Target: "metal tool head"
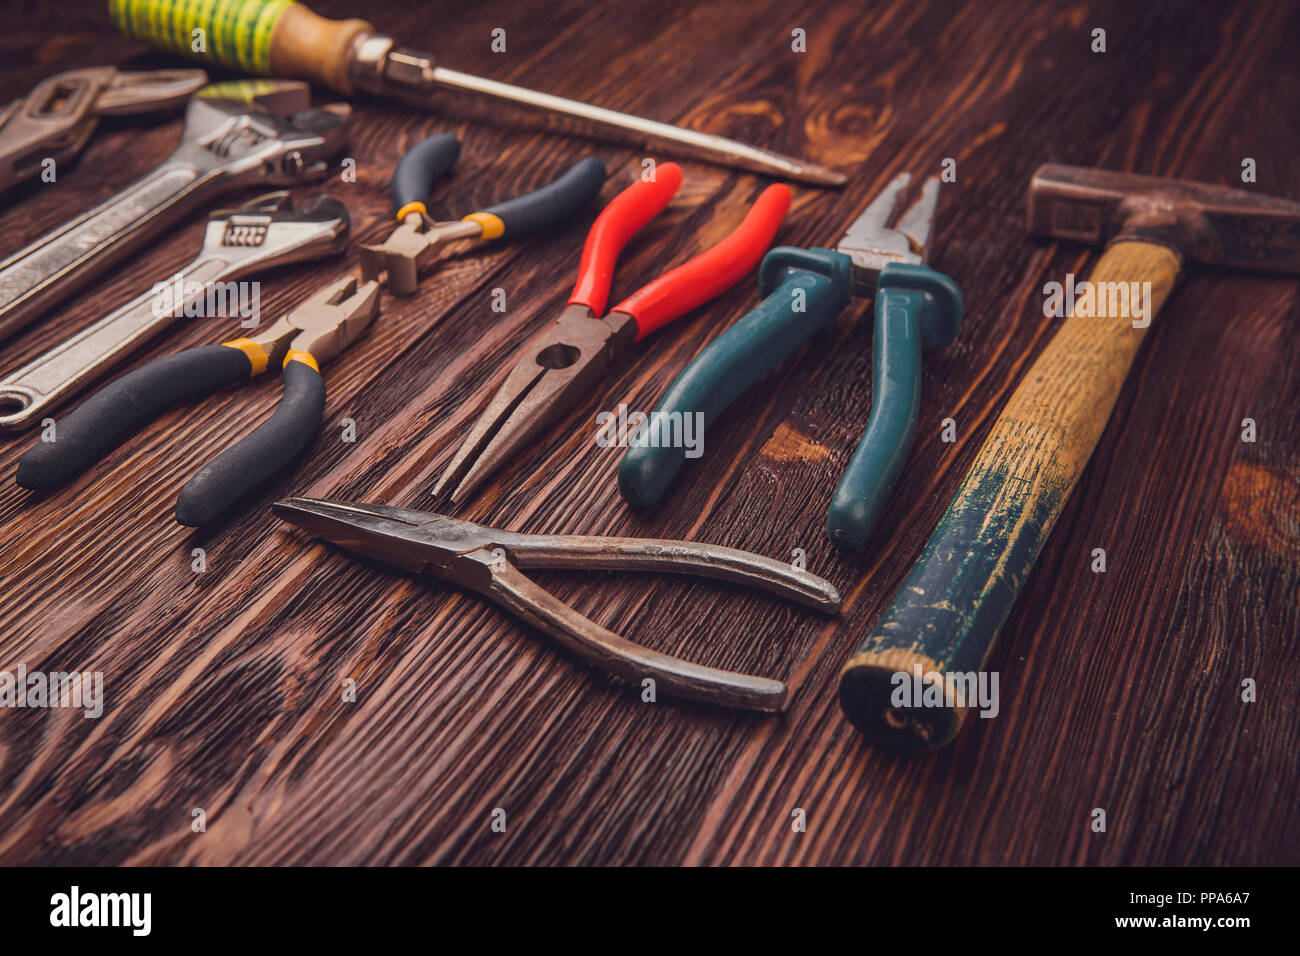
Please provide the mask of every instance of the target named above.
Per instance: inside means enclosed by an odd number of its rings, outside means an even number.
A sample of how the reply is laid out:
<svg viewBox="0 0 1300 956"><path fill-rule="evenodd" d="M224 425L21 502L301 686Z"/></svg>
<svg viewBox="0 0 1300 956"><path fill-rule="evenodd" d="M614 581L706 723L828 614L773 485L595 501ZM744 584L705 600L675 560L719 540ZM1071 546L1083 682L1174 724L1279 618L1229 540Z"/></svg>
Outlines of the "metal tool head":
<svg viewBox="0 0 1300 956"><path fill-rule="evenodd" d="M437 514L383 505L295 497L274 502L272 509L277 516L314 535L367 558L413 573L440 573L452 569L458 557L491 546L497 536L511 536L482 526Z"/></svg>
<svg viewBox="0 0 1300 956"><path fill-rule="evenodd" d="M637 331L634 319L616 312L605 318L595 318L586 305L570 305L553 326L531 341L439 479L432 493L436 496L449 495L451 502L460 502L504 462L535 439L593 387L605 373L618 353L635 339Z"/></svg>
<svg viewBox="0 0 1300 956"><path fill-rule="evenodd" d="M68 161L84 147L101 115L133 115L177 108L207 81L203 70L176 70L122 73L110 65L65 72L41 81L27 97L14 101L0 115L0 189L34 176L48 158L59 164Z"/></svg>
<svg viewBox="0 0 1300 956"><path fill-rule="evenodd" d="M113 67L99 67L65 73L42 80L28 96L11 102L0 115L0 190L37 175L47 157L59 165L69 161L84 147L95 127L97 119L95 105L100 92L112 79L116 71Z"/></svg>
<svg viewBox="0 0 1300 956"><path fill-rule="evenodd" d="M1300 273L1300 203L1243 190L1196 182L1048 163L1036 169L1029 186L1028 227L1031 234L1097 244L1123 240L1151 242L1172 248L1183 260L1202 264L1294 274Z"/></svg>
<svg viewBox="0 0 1300 956"><path fill-rule="evenodd" d="M328 160L342 148L346 137L346 124L352 110L345 104L339 103L310 108L310 89L304 82L281 80L249 80L218 84L200 91L190 100L182 143L176 155L204 169L221 169L228 180L291 184L324 176L328 170Z"/></svg>
<svg viewBox="0 0 1300 956"><path fill-rule="evenodd" d="M380 286L374 281L359 284L356 276L347 276L328 285L298 305L264 332L254 337L267 353L269 362L279 364L290 349L308 352L320 363L336 356L360 336L378 314Z"/></svg>
<svg viewBox="0 0 1300 956"><path fill-rule="evenodd" d="M399 295L410 295L417 291L419 276L441 244L450 240L477 238L482 234L482 224L471 220L436 222L417 212L410 214L382 243L362 245L359 257L361 271L364 279L384 282L391 293Z"/></svg>
<svg viewBox="0 0 1300 956"><path fill-rule="evenodd" d="M207 75L202 69L167 69L154 71L116 72L111 80L100 92L95 102L95 112L101 116L132 116L179 109L192 96L207 84Z"/></svg>
<svg viewBox="0 0 1300 956"><path fill-rule="evenodd" d="M923 184L920 197L897 221L893 228L889 225L901 196L911 182L911 173L903 172L894 178L852 223L837 245L837 251L849 257L854 265L854 295L871 295L880 270L890 263L925 264L939 193L939 179L932 177Z"/></svg>
<svg viewBox="0 0 1300 956"><path fill-rule="evenodd" d="M351 220L346 207L338 201L324 195L313 197L311 205L304 209L296 209L288 192L276 191L257 197L239 208L215 211L210 215L203 243L204 251L237 268L241 260L254 261L262 268L319 258L325 255L342 252Z"/></svg>

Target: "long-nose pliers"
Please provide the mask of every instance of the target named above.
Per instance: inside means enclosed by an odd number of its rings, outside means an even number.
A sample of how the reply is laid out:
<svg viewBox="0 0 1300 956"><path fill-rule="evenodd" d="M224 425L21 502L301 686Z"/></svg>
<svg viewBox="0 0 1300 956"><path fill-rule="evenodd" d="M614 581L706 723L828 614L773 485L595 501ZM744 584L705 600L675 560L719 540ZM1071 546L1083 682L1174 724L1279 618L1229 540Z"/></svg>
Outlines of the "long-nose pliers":
<svg viewBox="0 0 1300 956"><path fill-rule="evenodd" d="M681 185L682 171L674 162L658 165L653 179L639 179L611 201L592 226L581 257L576 287L559 319L550 328L533 338L439 479L433 494L447 494L458 503L517 451L531 442L586 394L612 364L652 332L719 295L749 273L771 243L790 205L790 192L784 184L769 185L734 232L707 251L659 277L605 313L616 260L628 240L666 206Z"/></svg>
<svg viewBox="0 0 1300 956"><path fill-rule="evenodd" d="M695 542L594 536L528 534L501 530L436 514L389 506L291 497L273 504L275 515L356 554L414 574L428 574L483 595L549 635L575 656L620 678L639 683L650 678L665 695L747 710L774 712L785 710L788 690L782 682L695 664L635 644L589 620L521 573L520 569L663 571L696 575L754 587L828 614L838 614L841 596L831 582L782 562L740 550Z"/></svg>

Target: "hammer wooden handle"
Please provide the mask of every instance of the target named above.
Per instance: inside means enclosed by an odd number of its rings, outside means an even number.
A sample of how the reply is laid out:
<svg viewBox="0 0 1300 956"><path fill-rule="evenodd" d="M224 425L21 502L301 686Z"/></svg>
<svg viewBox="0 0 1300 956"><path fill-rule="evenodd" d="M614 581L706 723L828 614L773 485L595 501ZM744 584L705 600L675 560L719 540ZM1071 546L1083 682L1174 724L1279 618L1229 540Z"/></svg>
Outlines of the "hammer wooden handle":
<svg viewBox="0 0 1300 956"><path fill-rule="evenodd" d="M841 673L840 706L859 729L878 742L905 749L933 748L952 740L969 709L959 706L899 708L892 705L897 673L969 672L983 668L998 632L1103 431L1144 334L1131 316L1098 318L1071 315L1027 373L993 427L954 500L893 602ZM1179 258L1164 246L1124 240L1108 247L1089 279L1095 289L1102 283L1150 283L1149 322L1172 289L1179 271Z"/></svg>

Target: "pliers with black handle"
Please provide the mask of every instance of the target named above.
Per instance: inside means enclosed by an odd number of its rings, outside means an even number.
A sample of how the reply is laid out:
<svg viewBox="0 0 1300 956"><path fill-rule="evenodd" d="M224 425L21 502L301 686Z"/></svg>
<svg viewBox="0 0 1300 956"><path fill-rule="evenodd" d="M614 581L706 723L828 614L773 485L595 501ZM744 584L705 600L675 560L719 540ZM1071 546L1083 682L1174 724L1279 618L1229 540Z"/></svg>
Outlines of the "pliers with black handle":
<svg viewBox="0 0 1300 956"><path fill-rule="evenodd" d="M326 393L318 364L337 355L361 334L378 312L380 286L374 281L361 284L349 276L324 288L257 336L189 349L151 362L113 381L56 423L52 441L39 440L21 459L16 478L21 487L43 491L65 482L93 463L125 433L178 401L250 379L274 367L283 367L284 395L271 418L214 459L186 484L177 499L176 520L192 528L207 524L239 498L281 470L303 449L323 419Z"/></svg>
<svg viewBox="0 0 1300 956"><path fill-rule="evenodd" d="M177 499L176 520L194 528L208 524L233 503L284 468L306 446L325 415L325 387L318 364L336 356L363 332L378 314L381 278L413 290L427 252L460 226L489 238L522 234L564 222L594 198L603 183L606 168L598 159L583 159L552 184L470 216L462 223L434 223L429 230L407 225L413 215L425 226L424 203L412 197L427 196L433 182L453 166L461 145L451 134L438 134L421 141L404 155L394 174L391 193L395 206L408 217L387 243L362 252L362 280L350 276L330 284L259 335L192 349L155 361L119 378L55 424L54 441L39 441L20 461L16 483L32 490L48 490L72 478L98 459L121 435L180 400L203 394L283 365L284 395L272 417L208 464L185 485Z"/></svg>
<svg viewBox="0 0 1300 956"><path fill-rule="evenodd" d="M436 222L428 216L425 203L436 180L448 173L459 157L460 144L452 134L434 134L411 148L397 164L390 185L390 197L398 226L382 243L362 246L360 263L363 280L383 281L392 294L409 295L417 291L419 277L443 243L461 239L490 239L519 237L569 220L597 196L606 178L606 168L599 159L591 157L580 160L556 180L533 191L467 215L458 221Z"/></svg>

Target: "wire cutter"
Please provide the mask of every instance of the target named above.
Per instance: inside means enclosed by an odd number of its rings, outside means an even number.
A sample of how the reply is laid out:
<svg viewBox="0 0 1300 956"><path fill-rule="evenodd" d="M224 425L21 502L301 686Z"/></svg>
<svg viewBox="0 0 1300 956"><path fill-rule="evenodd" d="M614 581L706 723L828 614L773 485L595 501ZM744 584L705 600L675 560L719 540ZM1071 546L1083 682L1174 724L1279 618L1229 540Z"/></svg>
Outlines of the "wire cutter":
<svg viewBox="0 0 1300 956"><path fill-rule="evenodd" d="M39 174L46 159L62 165L84 149L101 116L137 115L179 109L188 98L208 81L205 72L197 69L120 72L110 65L59 73L40 82L27 96L13 101L0 114L0 192Z"/></svg>
<svg viewBox="0 0 1300 956"><path fill-rule="evenodd" d="M580 160L555 181L536 190L463 217L461 221L437 222L428 217L425 202L435 181L449 171L458 159L461 145L453 134L435 134L412 147L397 164L390 185L390 197L398 227L381 243L361 247L360 264L363 280L383 281L392 294L409 295L416 291L419 276L442 243L459 239L514 238L557 225L577 214L596 197L604 183L606 168L599 159L591 157Z"/></svg>
<svg viewBox="0 0 1300 956"><path fill-rule="evenodd" d="M940 185L935 177L924 183L920 197L891 229L887 226L911 177L903 172L890 182L848 228L835 251L823 248L778 247L764 256L759 278L763 302L711 343L672 382L652 415L702 413L705 427L754 384L801 347L817 332L830 327L852 298L875 298L872 406L867 428L836 490L828 511L828 533L837 546L853 550L864 547L902 468L912 444L919 406L921 352L947 346L959 333L964 302L955 282L925 265ZM684 450L633 440L620 465L618 479L623 498L636 507L654 504L664 496L685 460Z"/></svg>
<svg viewBox="0 0 1300 956"><path fill-rule="evenodd" d="M113 381L56 423L54 442L39 441L22 457L15 480L22 487L41 491L60 484L87 467L128 430L180 400L252 378L275 366L283 369L284 394L271 418L212 460L185 485L178 498L175 512L178 523L196 528L208 523L235 501L282 469L309 441L324 416L326 392L318 364L336 356L362 334L378 312L379 284L373 281L360 284L350 275L320 290L257 336L188 349L153 361Z"/></svg>
<svg viewBox="0 0 1300 956"><path fill-rule="evenodd" d="M659 277L605 313L616 260L629 239L667 205L681 184L682 172L674 162L658 165L654 180L641 179L622 191L600 214L590 231L582 253L576 287L558 321L546 331L533 338L434 487L435 497L449 491L452 502L459 502L519 449L532 441L577 402L614 363L652 332L719 295L752 269L771 242L790 205L790 191L782 183L768 186L737 229L714 247Z"/></svg>
<svg viewBox="0 0 1300 956"><path fill-rule="evenodd" d="M781 562L739 550L694 542L613 537L528 534L506 531L430 513L396 507L292 497L273 504L276 516L354 553L412 574L429 574L485 596L557 640L566 650L589 664L635 683L650 677L666 695L742 709L777 713L785 709L788 689L781 682L698 665L641 647L591 621L530 580L519 569L639 570L679 572L748 585L829 614L839 613L840 595L829 581Z"/></svg>

